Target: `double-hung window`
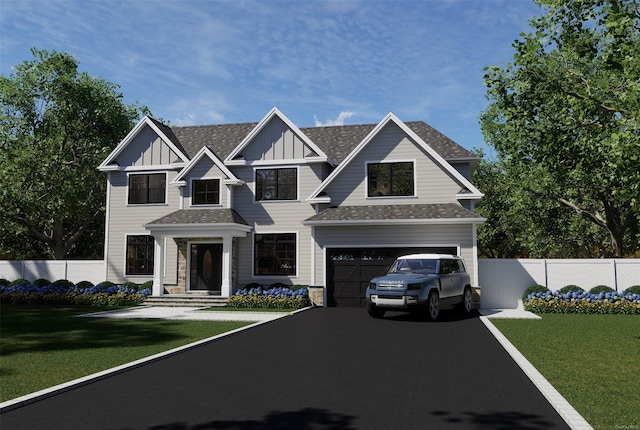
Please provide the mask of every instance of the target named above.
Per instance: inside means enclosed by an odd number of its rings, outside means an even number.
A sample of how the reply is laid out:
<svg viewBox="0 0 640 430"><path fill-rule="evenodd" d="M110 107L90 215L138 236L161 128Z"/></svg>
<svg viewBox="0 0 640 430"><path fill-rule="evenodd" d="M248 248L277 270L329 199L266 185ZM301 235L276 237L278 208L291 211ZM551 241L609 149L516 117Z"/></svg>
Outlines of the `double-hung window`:
<svg viewBox="0 0 640 430"><path fill-rule="evenodd" d="M276 168L272 169L256 169L256 201L281 200L297 200L297 168Z"/></svg>
<svg viewBox="0 0 640 430"><path fill-rule="evenodd" d="M154 174L133 174L129 176L129 183L128 204L142 204L165 203L166 197L166 173L156 173Z"/></svg>
<svg viewBox="0 0 640 430"><path fill-rule="evenodd" d="M212 205L220 203L220 179L207 179L203 180L192 180L192 205Z"/></svg>
<svg viewBox="0 0 640 430"><path fill-rule="evenodd" d="M283 234L256 234L254 241L255 248L254 275L296 275L296 233L285 233Z"/></svg>
<svg viewBox="0 0 640 430"><path fill-rule="evenodd" d="M414 162L387 162L385 163L369 163L367 166L367 176L368 184L367 197L390 196L414 196Z"/></svg>
<svg viewBox="0 0 640 430"><path fill-rule="evenodd" d="M154 237L149 235L128 235L127 240L126 265L126 275L153 275L154 259Z"/></svg>

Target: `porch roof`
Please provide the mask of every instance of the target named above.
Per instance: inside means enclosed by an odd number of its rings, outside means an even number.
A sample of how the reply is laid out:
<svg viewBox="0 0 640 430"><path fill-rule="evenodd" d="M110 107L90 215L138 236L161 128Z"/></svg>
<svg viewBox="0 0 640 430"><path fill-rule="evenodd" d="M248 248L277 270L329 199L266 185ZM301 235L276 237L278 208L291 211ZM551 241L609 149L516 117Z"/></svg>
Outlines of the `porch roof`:
<svg viewBox="0 0 640 430"><path fill-rule="evenodd" d="M381 205L343 206L329 208L303 221L304 225L320 225L369 224L387 224L391 223L400 224L457 224L470 223L474 224L483 223L486 219L475 213L455 203L446 203L442 204Z"/></svg>
<svg viewBox="0 0 640 430"><path fill-rule="evenodd" d="M249 225L234 209L220 208L213 208L211 209L184 209L173 212L149 223L147 225L161 225L198 224L238 224Z"/></svg>
<svg viewBox="0 0 640 430"><path fill-rule="evenodd" d="M207 234L214 233L219 234L244 235L251 230L251 227L235 210L226 208L211 208L207 209L183 209L171 213L144 225L147 230L165 233L172 235L184 235L189 232L199 234Z"/></svg>

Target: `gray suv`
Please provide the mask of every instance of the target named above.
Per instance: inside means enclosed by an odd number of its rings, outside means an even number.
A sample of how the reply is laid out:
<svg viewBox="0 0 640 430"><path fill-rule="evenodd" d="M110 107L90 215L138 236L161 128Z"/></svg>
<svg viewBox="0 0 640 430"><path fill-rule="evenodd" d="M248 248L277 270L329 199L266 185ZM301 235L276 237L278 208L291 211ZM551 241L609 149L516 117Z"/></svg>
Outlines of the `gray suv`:
<svg viewBox="0 0 640 430"><path fill-rule="evenodd" d="M385 275L372 279L366 291L366 302L369 314L374 318L382 318L386 310L399 311L415 311L424 313L428 318L433 321L438 319L441 307L459 306L464 312L470 312L473 308L473 295L470 282L470 277L466 271L463 259L457 256L437 254L413 254L397 258Z"/></svg>

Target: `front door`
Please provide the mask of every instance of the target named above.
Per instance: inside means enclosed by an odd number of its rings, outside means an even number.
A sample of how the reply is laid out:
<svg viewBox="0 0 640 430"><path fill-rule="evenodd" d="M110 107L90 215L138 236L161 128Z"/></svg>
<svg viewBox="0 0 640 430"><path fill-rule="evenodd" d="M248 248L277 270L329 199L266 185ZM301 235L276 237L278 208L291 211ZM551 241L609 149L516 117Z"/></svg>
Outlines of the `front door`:
<svg viewBox="0 0 640 430"><path fill-rule="evenodd" d="M216 294L220 294L221 290L222 276L222 254L223 244L191 244L191 251L190 290L195 291L203 291Z"/></svg>

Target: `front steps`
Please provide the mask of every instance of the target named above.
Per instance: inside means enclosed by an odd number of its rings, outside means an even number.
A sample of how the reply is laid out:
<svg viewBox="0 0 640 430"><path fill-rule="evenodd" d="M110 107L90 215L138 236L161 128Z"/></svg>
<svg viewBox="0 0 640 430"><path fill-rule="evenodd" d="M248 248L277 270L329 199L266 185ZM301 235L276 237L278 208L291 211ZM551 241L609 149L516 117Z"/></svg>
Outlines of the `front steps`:
<svg viewBox="0 0 640 430"><path fill-rule="evenodd" d="M142 304L152 306L181 307L195 307L199 308L208 307L225 307L227 304L228 298L206 295L184 294L170 294L172 295L154 296L148 296Z"/></svg>

